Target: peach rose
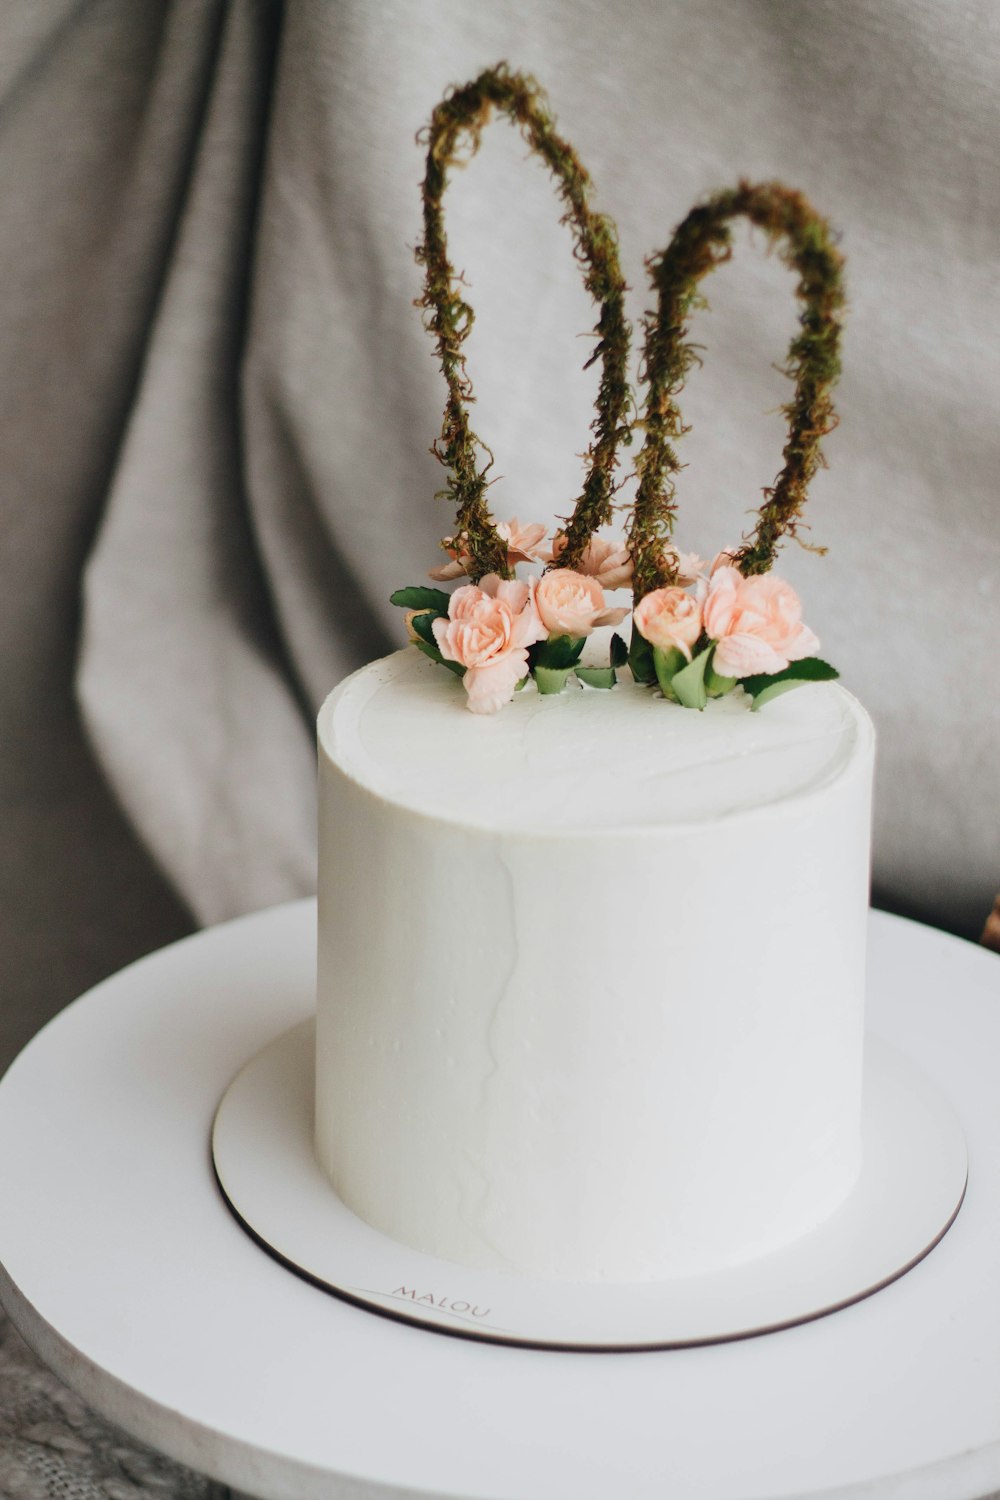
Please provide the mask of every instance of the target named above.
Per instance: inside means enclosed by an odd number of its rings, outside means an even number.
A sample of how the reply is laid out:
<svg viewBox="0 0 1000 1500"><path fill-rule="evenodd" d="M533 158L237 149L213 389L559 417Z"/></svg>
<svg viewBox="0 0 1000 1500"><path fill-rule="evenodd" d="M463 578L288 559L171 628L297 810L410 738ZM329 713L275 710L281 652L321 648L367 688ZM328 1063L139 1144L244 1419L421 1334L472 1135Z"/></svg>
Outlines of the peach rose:
<svg viewBox="0 0 1000 1500"><path fill-rule="evenodd" d="M713 570L709 583L702 587L703 622L705 630L711 639L719 639L727 634L736 609L736 602L743 579L736 568L728 565L713 565Z"/></svg>
<svg viewBox="0 0 1000 1500"><path fill-rule="evenodd" d="M517 683L528 674L527 647L547 635L534 606L532 590L527 583L501 580L495 575L486 575L478 586L470 585L459 588L450 597L448 619L435 619L432 632L443 657L467 668L463 680L468 696L468 707L477 714L494 712L512 699Z"/></svg>
<svg viewBox="0 0 1000 1500"><path fill-rule="evenodd" d="M676 568L676 585L684 589L694 584L706 573L707 565L698 554L681 552L671 544L665 548L660 561Z"/></svg>
<svg viewBox="0 0 1000 1500"><path fill-rule="evenodd" d="M613 590L630 585L633 574L633 562L624 544L612 539L593 537L587 544L577 569L583 575L595 578L604 589ZM566 536L560 532L555 537L549 560L556 560L566 549Z"/></svg>
<svg viewBox="0 0 1000 1500"><path fill-rule="evenodd" d="M638 631L652 645L664 652L677 647L690 662L692 655L692 648L702 631L702 614L699 602L682 588L673 586L653 591L643 597L635 609L633 619Z"/></svg>
<svg viewBox="0 0 1000 1500"><path fill-rule="evenodd" d="M567 635L575 639L588 636L596 626L619 623L628 613L628 608L606 608L602 586L595 579L569 569L555 568L538 580L534 594L534 605L549 636Z"/></svg>
<svg viewBox="0 0 1000 1500"><path fill-rule="evenodd" d="M507 544L507 565L512 568L519 562L547 559L540 548L547 532L544 524L523 524L515 517L509 522L495 522L495 528L500 536ZM429 571L429 576L436 581L448 581L468 574L472 558L464 544L466 539L462 536L445 538L442 544L451 561Z"/></svg>
<svg viewBox="0 0 1000 1500"><path fill-rule="evenodd" d="M465 547L465 537L460 535L442 539L442 546L451 561L429 570L428 575L432 580L443 582L450 581L458 577L467 576L471 565L471 555Z"/></svg>
<svg viewBox="0 0 1000 1500"><path fill-rule="evenodd" d="M513 567L516 563L537 560L543 555L541 546L546 534L546 525L539 523L523 524L515 517L509 522L496 522L496 529L500 535L508 543L508 566Z"/></svg>
<svg viewBox="0 0 1000 1500"><path fill-rule="evenodd" d="M723 565L716 568L708 585L703 605L703 625L710 638L718 642L712 666L719 675L739 678L757 674L771 674L784 670L791 662L814 654L820 645L817 637L801 621L801 605L795 590L784 579L768 574L744 578L734 567Z"/></svg>
<svg viewBox="0 0 1000 1500"><path fill-rule="evenodd" d="M710 576L715 574L720 568L727 567L733 567L737 556L738 548L728 548L719 551L713 560L709 570Z"/></svg>

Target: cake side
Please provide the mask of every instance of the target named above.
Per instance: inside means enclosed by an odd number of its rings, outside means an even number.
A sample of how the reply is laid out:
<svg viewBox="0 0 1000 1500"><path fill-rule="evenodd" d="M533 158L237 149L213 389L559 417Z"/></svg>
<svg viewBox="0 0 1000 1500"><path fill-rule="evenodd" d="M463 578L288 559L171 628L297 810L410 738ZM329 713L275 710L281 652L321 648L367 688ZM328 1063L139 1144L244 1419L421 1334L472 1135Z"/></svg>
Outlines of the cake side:
<svg viewBox="0 0 1000 1500"><path fill-rule="evenodd" d="M317 1154L337 1191L360 1216L403 1242L459 1262L575 1280L647 1280L740 1264L809 1231L841 1204L858 1174L869 810L874 735L865 713L840 687L816 686L752 715L738 696L693 715L623 683L616 711L588 730L588 692L539 703L531 688L494 720L464 714L446 676L408 652L367 667L334 692L320 716L320 959L317 1028Z"/></svg>

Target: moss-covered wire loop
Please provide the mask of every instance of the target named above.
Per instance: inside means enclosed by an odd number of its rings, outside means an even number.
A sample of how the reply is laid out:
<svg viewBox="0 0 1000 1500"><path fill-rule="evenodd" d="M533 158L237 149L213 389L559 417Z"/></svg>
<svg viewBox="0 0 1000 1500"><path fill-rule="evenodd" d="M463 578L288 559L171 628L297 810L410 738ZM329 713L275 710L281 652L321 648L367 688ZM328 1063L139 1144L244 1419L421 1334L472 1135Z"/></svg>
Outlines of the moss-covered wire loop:
<svg viewBox="0 0 1000 1500"><path fill-rule="evenodd" d="M796 383L792 400L783 407L789 426L781 470L772 487L766 488L754 534L739 547L735 562L745 576L768 571L782 535L794 535L805 503L808 485L821 461L820 440L836 423L830 392L839 374L840 317L844 303L841 257L828 227L802 195L773 182L754 186L744 181L693 210L678 228L669 246L647 263L658 298L657 315L646 317L643 368L648 388L644 444L635 464L639 482L629 533L629 545L635 564L635 599L676 581L676 555L670 547L675 509L675 478L680 466L673 444L685 431L677 400L689 368L698 361L697 351L686 339L691 312L705 303L697 288L705 275L732 255L729 221L743 216L765 231L770 241L780 243L782 259L798 274L797 295L801 302L800 330L792 342L784 372Z"/></svg>
<svg viewBox="0 0 1000 1500"><path fill-rule="evenodd" d="M442 205L450 169L477 152L483 128L498 110L519 126L528 146L543 159L557 181L587 290L600 307L596 347L586 364L603 361L585 485L566 527L566 545L557 562L561 567L577 565L591 536L612 517L618 444L629 439L627 361L630 329L624 314L625 284L620 269L613 221L589 208L590 179L570 145L557 134L544 94L532 78L511 71L502 62L462 88L452 89L437 107L422 138L428 148L423 188L424 240L415 253L425 269L425 290L418 304L425 309L425 326L433 334L448 390L441 434L432 450L450 473L444 495L454 503L462 551L471 555L470 574L474 582L490 571L510 577L505 544L494 526L485 495L492 454L470 427L467 407L473 396L462 347L474 320L473 310L460 294L461 282L449 260Z"/></svg>

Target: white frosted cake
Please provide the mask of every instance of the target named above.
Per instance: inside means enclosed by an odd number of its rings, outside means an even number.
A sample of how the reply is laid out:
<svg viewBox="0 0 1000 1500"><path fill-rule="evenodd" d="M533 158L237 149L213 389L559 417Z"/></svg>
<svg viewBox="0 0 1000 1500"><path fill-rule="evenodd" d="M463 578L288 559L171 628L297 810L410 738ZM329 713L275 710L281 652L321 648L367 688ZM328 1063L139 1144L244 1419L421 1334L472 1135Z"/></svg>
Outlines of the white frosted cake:
<svg viewBox="0 0 1000 1500"><path fill-rule="evenodd" d="M830 392L838 374L843 263L833 232L800 194L778 183L742 181L695 206L647 266L656 304L643 318L644 416L628 387L630 333L614 223L591 207L589 178L534 80L501 64L444 96L427 124L420 305L448 391L436 452L456 521L430 577L451 592L408 583L390 596L407 614L411 648L364 668L336 689L320 712L319 960L315 1136L318 1159L341 1199L364 1220L403 1244L468 1266L568 1281L644 1282L735 1268L806 1236L842 1206L860 1175L863 1018L873 734L867 715L839 685L790 583L771 572L781 540L797 536L808 486L836 420ZM545 523L491 515L492 454L471 428L464 342L473 321L466 280L450 261L442 206L450 172L475 156L484 124L503 113L553 174L587 292L599 310L587 366L601 364L582 491L547 543ZM678 402L686 372L700 360L689 323L706 274L729 259L736 219L758 225L795 273L800 315L784 369L792 383L781 466L748 532L709 561L678 549L675 445L687 430ZM633 496L623 504L618 446L636 431ZM632 611L631 640L608 633ZM630 587L629 605L604 598Z"/></svg>
<svg viewBox="0 0 1000 1500"><path fill-rule="evenodd" d="M640 1281L711 1271L755 1259L811 1231L842 1204L859 1174L864 978L873 732L865 711L836 683L816 683L753 712L739 690L693 714L624 679L612 694L581 687L546 698L530 686L496 716L467 714L461 684L412 648L367 666L336 688L319 715L320 822L316 1152L335 1190L361 1218L405 1244L460 1263L551 1279Z"/></svg>

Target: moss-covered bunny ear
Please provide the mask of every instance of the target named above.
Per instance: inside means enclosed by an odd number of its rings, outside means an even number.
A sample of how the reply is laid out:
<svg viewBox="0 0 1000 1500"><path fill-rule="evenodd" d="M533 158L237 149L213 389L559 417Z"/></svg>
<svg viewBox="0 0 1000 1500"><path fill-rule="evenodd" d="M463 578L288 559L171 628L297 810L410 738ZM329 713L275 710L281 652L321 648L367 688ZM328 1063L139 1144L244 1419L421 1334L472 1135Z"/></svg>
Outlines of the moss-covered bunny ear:
<svg viewBox="0 0 1000 1500"><path fill-rule="evenodd" d="M647 263L658 298L657 314L646 319L643 365L648 388L644 444L636 462L639 484L629 532L636 601L654 590L676 582L676 552L670 547L676 506L674 477L681 466L672 445L685 431L677 401L689 368L699 360L695 349L686 339L689 316L704 301L697 291L704 275L732 256L730 221L741 216L763 229L798 276L797 295L802 304L799 332L792 342L784 372L796 383L792 400L783 408L789 423L782 468L773 486L766 489L754 534L739 547L734 560L744 577L769 570L782 535L794 535L805 503L808 485L821 461L820 440L836 423L830 392L839 374L840 316L843 308L842 261L828 226L802 195L775 183L756 185L743 182L691 211L678 228L669 246Z"/></svg>
<svg viewBox="0 0 1000 1500"><path fill-rule="evenodd" d="M584 489L565 528L566 542L556 565L572 567L578 564L592 534L611 519L618 444L628 440L629 391L626 372L630 329L624 314L625 285L619 266L616 231L611 219L589 208L590 179L570 145L558 135L543 92L532 78L513 72L502 62L464 87L451 90L434 111L423 137L428 150L423 188L424 238L416 253L425 270L425 290L419 303L425 310L425 326L433 334L448 389L442 431L432 450L450 473L444 494L455 504L457 533L474 583L488 572L510 577L506 544L495 528L485 496L492 455L470 426L467 405L474 398L462 348L475 316L461 292L463 284L449 260L442 205L450 170L477 152L483 128L498 110L519 126L530 149L541 157L556 179L587 290L600 308L596 346L587 363L603 362Z"/></svg>

